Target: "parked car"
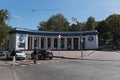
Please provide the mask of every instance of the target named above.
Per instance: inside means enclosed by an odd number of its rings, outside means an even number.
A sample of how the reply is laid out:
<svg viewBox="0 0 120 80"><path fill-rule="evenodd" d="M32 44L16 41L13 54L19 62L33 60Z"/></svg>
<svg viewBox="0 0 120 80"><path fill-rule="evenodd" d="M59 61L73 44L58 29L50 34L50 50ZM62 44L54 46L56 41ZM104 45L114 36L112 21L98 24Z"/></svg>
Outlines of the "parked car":
<svg viewBox="0 0 120 80"><path fill-rule="evenodd" d="M1 47L0 50L0 56L4 56L4 51Z"/></svg>
<svg viewBox="0 0 120 80"><path fill-rule="evenodd" d="M37 50L37 58L40 59L52 59L53 58L53 54L51 50ZM31 59L35 58L34 57L34 52L32 52L31 55Z"/></svg>
<svg viewBox="0 0 120 80"><path fill-rule="evenodd" d="M26 59L26 53L24 53L24 52L20 50L16 50L15 53L16 51L16 59ZM12 54L12 50L9 50L6 54L6 58L8 59L12 59L12 55L10 54Z"/></svg>

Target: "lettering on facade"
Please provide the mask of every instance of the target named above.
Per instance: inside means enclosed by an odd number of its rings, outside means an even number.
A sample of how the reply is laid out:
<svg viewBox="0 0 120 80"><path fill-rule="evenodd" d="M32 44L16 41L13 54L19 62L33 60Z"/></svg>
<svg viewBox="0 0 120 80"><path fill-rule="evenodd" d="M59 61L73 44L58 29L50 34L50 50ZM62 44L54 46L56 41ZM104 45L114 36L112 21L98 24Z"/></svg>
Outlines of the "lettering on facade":
<svg viewBox="0 0 120 80"><path fill-rule="evenodd" d="M18 47L21 48L25 48L25 39L24 35L19 35L18 41L19 41Z"/></svg>
<svg viewBox="0 0 120 80"><path fill-rule="evenodd" d="M89 36L88 39L88 41L93 41L94 39L94 37L93 36Z"/></svg>

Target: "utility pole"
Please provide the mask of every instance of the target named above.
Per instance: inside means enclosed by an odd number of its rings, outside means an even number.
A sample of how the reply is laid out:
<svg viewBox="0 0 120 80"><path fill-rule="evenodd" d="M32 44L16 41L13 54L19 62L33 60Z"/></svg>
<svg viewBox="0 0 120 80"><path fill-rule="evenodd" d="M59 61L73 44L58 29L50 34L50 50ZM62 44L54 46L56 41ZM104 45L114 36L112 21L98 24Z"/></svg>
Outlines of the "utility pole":
<svg viewBox="0 0 120 80"><path fill-rule="evenodd" d="M80 34L80 42L81 54L81 59L83 56L83 40L82 36L84 35Z"/></svg>

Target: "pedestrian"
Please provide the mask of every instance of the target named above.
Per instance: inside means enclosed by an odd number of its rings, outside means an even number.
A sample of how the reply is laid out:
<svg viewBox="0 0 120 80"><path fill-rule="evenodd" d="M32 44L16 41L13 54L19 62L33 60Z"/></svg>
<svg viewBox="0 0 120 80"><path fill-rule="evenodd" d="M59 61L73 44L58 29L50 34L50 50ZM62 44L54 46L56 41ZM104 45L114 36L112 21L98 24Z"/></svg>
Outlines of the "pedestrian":
<svg viewBox="0 0 120 80"><path fill-rule="evenodd" d="M37 51L35 47L33 54L34 59L32 60L34 60L34 64L38 63L36 62L37 60Z"/></svg>
<svg viewBox="0 0 120 80"><path fill-rule="evenodd" d="M14 50L13 48L11 55L13 59L12 62L12 66L15 66L16 56L15 48Z"/></svg>

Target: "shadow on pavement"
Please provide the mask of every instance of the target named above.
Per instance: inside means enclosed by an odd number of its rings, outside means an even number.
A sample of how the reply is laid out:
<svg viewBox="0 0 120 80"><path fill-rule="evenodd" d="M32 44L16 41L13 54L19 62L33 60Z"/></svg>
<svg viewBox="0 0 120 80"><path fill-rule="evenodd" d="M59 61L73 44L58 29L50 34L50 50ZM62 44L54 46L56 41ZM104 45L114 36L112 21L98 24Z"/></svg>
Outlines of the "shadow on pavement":
<svg viewBox="0 0 120 80"><path fill-rule="evenodd" d="M108 60L96 59L87 59L83 57L79 58L73 58L61 56L53 56L56 58L66 59L77 60L83 60L96 61L105 61L116 62L120 62L120 60Z"/></svg>
<svg viewBox="0 0 120 80"><path fill-rule="evenodd" d="M0 57L0 61L11 61L9 60L4 57Z"/></svg>

